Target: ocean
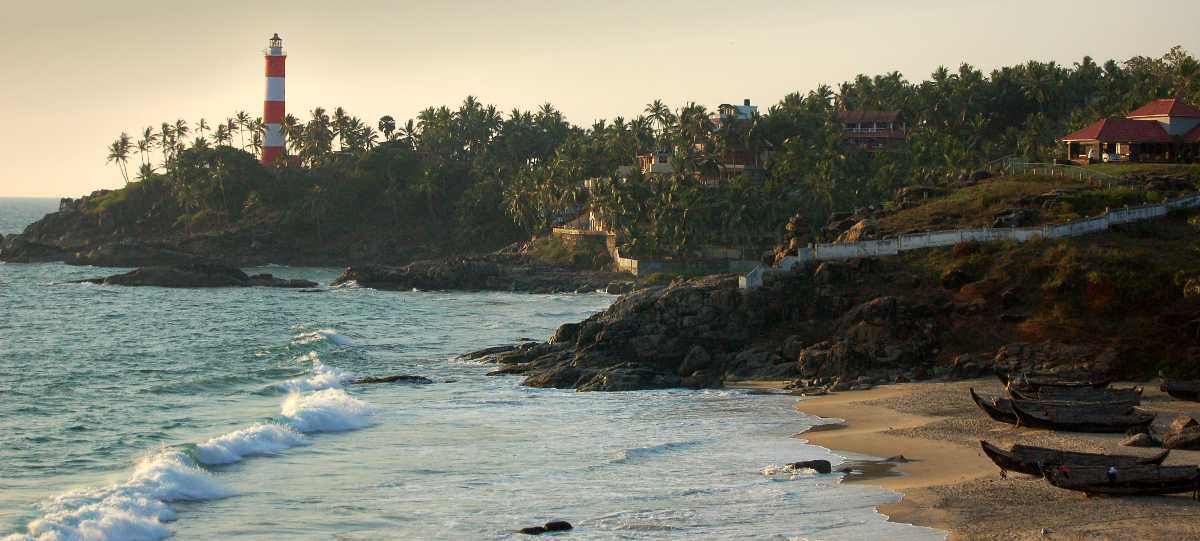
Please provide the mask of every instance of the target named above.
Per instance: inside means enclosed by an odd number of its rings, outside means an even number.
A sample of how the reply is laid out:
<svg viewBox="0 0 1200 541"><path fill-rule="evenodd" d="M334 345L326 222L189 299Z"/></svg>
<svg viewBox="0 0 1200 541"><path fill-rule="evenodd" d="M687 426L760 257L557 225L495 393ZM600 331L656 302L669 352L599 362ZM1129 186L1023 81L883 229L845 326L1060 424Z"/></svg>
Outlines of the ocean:
<svg viewBox="0 0 1200 541"><path fill-rule="evenodd" d="M488 377L489 366L454 361L456 355L483 347L548 337L558 325L604 310L616 297L603 294L549 295L328 289L339 269L272 267L246 270L316 280L323 286L317 293L259 288L198 290L81 285L70 281L115 273L122 269L0 262L0 540L27 540L510 539L518 528L567 519L577 528L566 536L581 539L943 539L939 531L889 522L873 508L900 496L871 486L840 484L840 475L763 476L759 470L769 465L811 459L843 460L832 452L791 437L815 422L793 410L796 397L731 390L590 393L521 387L519 377ZM0 199L0 233L14 233L57 206L57 199ZM351 385L354 377L416 374L435 380L433 384Z"/></svg>

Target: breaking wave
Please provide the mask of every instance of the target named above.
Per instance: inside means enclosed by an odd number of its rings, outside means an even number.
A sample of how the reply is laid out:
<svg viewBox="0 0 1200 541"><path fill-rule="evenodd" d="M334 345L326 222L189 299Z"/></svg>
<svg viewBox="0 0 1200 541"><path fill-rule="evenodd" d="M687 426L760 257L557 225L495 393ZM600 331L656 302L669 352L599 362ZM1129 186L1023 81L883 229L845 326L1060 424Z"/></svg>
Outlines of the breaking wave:
<svg viewBox="0 0 1200 541"><path fill-rule="evenodd" d="M349 338L337 333L335 329L322 329L314 331L301 333L293 338L293 344L306 345L321 341L326 341L335 345L342 346L350 345L351 341Z"/></svg>
<svg viewBox="0 0 1200 541"><path fill-rule="evenodd" d="M343 383L353 377L351 373L337 368L331 367L322 363L315 352L310 352L299 359L311 363L311 375L303 378L298 378L287 381L281 387L286 390L296 392L314 391L341 387Z"/></svg>
<svg viewBox="0 0 1200 541"><path fill-rule="evenodd" d="M292 428L283 425L263 423L216 437L198 445L193 449L192 454L199 463L207 465L220 465L234 463L251 456L272 455L289 448L309 444L307 438Z"/></svg>
<svg viewBox="0 0 1200 541"><path fill-rule="evenodd" d="M128 481L104 488L66 493L42 504L43 516L27 525L27 533L8 535L3 541L76 541L125 540L154 541L171 536L171 531L163 524L175 520L176 514L168 502L213 500L233 496L234 492L225 488L181 451L163 451L140 460Z"/></svg>
<svg viewBox="0 0 1200 541"><path fill-rule="evenodd" d="M290 448L311 444L305 433L347 431L371 425L373 409L367 404L350 396L339 387L351 374L322 363L313 351L300 358L311 363L311 376L287 381L279 385L290 392L281 407L280 422L261 423L212 438L183 450L162 450L138 461L130 478L126 482L102 488L65 493L41 504L42 516L28 524L25 532L3 537L0 541L157 541L173 535L166 524L176 520L176 513L169 503L180 501L204 501L235 496L235 492L224 487L202 467L236 463L248 457L273 455ZM299 335L295 340L327 340L342 346L350 342L332 330L322 330Z"/></svg>
<svg viewBox="0 0 1200 541"><path fill-rule="evenodd" d="M282 414L284 421L296 430L303 433L347 431L365 427L372 423L373 409L366 403L350 396L344 390L337 388L330 388L306 394L296 393L289 394L282 407Z"/></svg>

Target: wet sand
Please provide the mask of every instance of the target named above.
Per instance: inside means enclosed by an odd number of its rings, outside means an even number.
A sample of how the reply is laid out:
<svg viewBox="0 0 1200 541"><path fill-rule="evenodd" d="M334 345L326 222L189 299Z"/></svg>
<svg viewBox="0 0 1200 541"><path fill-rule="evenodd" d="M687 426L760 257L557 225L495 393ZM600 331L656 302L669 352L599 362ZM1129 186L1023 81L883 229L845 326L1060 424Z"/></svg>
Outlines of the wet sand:
<svg viewBox="0 0 1200 541"><path fill-rule="evenodd" d="M885 386L866 391L846 392L802 400L796 408L804 414L845 421L845 427L807 432L796 436L826 448L880 457L904 456L908 461L894 464L853 465L865 474L847 476L846 482L866 482L901 492L904 500L879 509L892 520L950 531L950 540L1019 540L1032 539L1097 540L1200 539L1200 504L1188 495L1160 497L1093 497L1052 487L1039 478L1009 472L1007 480L1000 477L998 468L982 453L978 443L981 438L1002 446L1018 443L1075 450L1150 456L1161 449L1120 447L1121 434L1076 434L1021 428L993 421L980 412L967 394L970 386L985 394L1001 395L1001 385L995 379L944 383L916 383ZM1147 384L1142 408L1160 413L1157 423L1168 422L1174 415L1185 414L1200 418L1200 403L1179 402L1157 391L1157 385ZM1200 451L1173 451L1165 464L1200 464ZM892 467L903 475L892 475Z"/></svg>

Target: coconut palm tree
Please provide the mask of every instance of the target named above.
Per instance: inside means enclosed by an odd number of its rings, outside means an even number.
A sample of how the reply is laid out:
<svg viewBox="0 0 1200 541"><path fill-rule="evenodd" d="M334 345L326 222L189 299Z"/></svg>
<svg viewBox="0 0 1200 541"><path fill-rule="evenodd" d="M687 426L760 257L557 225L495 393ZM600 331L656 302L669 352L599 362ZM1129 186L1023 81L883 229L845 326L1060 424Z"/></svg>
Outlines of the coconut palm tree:
<svg viewBox="0 0 1200 541"><path fill-rule="evenodd" d="M252 119L245 111L238 111L233 120L237 129L241 147L244 151L246 147L245 139L243 134L243 130L249 130Z"/></svg>
<svg viewBox="0 0 1200 541"><path fill-rule="evenodd" d="M165 122L160 125L160 130L158 136L158 144L162 152L164 167L170 159L170 154L174 151L175 147L174 138L174 130L171 124Z"/></svg>
<svg viewBox="0 0 1200 541"><path fill-rule="evenodd" d="M127 133L122 132L118 138L109 145L106 163L116 163L127 185L129 180L126 168L126 164L128 160L132 146L131 139Z"/></svg>
<svg viewBox="0 0 1200 541"><path fill-rule="evenodd" d="M204 132L210 130L210 126L207 124L206 119L202 118L197 122L196 131L199 137L203 138L205 137Z"/></svg>
<svg viewBox="0 0 1200 541"><path fill-rule="evenodd" d="M380 118L377 125L378 129L384 136L385 140L390 141L394 140L393 136L396 130L396 121L391 115L385 115Z"/></svg>
<svg viewBox="0 0 1200 541"><path fill-rule="evenodd" d="M157 140L157 136L152 127L144 127L141 138L137 141L137 148L142 164L149 164L150 159L149 154L153 148Z"/></svg>

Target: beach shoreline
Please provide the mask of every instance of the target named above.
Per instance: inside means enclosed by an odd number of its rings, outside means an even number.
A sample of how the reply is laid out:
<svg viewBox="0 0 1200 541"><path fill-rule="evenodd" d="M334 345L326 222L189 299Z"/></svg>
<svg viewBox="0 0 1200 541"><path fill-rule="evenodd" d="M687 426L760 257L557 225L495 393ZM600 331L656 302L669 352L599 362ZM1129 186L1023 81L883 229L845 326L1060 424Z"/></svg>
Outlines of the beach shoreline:
<svg viewBox="0 0 1200 541"><path fill-rule="evenodd" d="M1019 443L1086 451L1147 455L1162 449L1118 447L1121 434L1072 434L1021 428L990 421L969 401L968 388L991 394L1002 392L996 379L971 381L898 384L802 399L795 407L801 414L836 423L831 428L806 431L794 436L835 452L897 458L859 475L847 475L845 483L867 483L898 492L902 497L898 502L877 507L889 520L946 531L949 540L972 539L1135 539L1194 538L1200 535L1200 527L1194 519L1200 507L1189 495L1141 498L1086 498L1081 494L1055 489L1038 478L1012 473L1002 480L997 467L981 452L977 440L984 439L1003 445ZM1200 404L1175 401L1146 385L1144 408L1162 413L1160 421L1177 414L1200 415ZM1167 464L1200 464L1200 451L1173 451ZM863 463L846 460L854 468Z"/></svg>

